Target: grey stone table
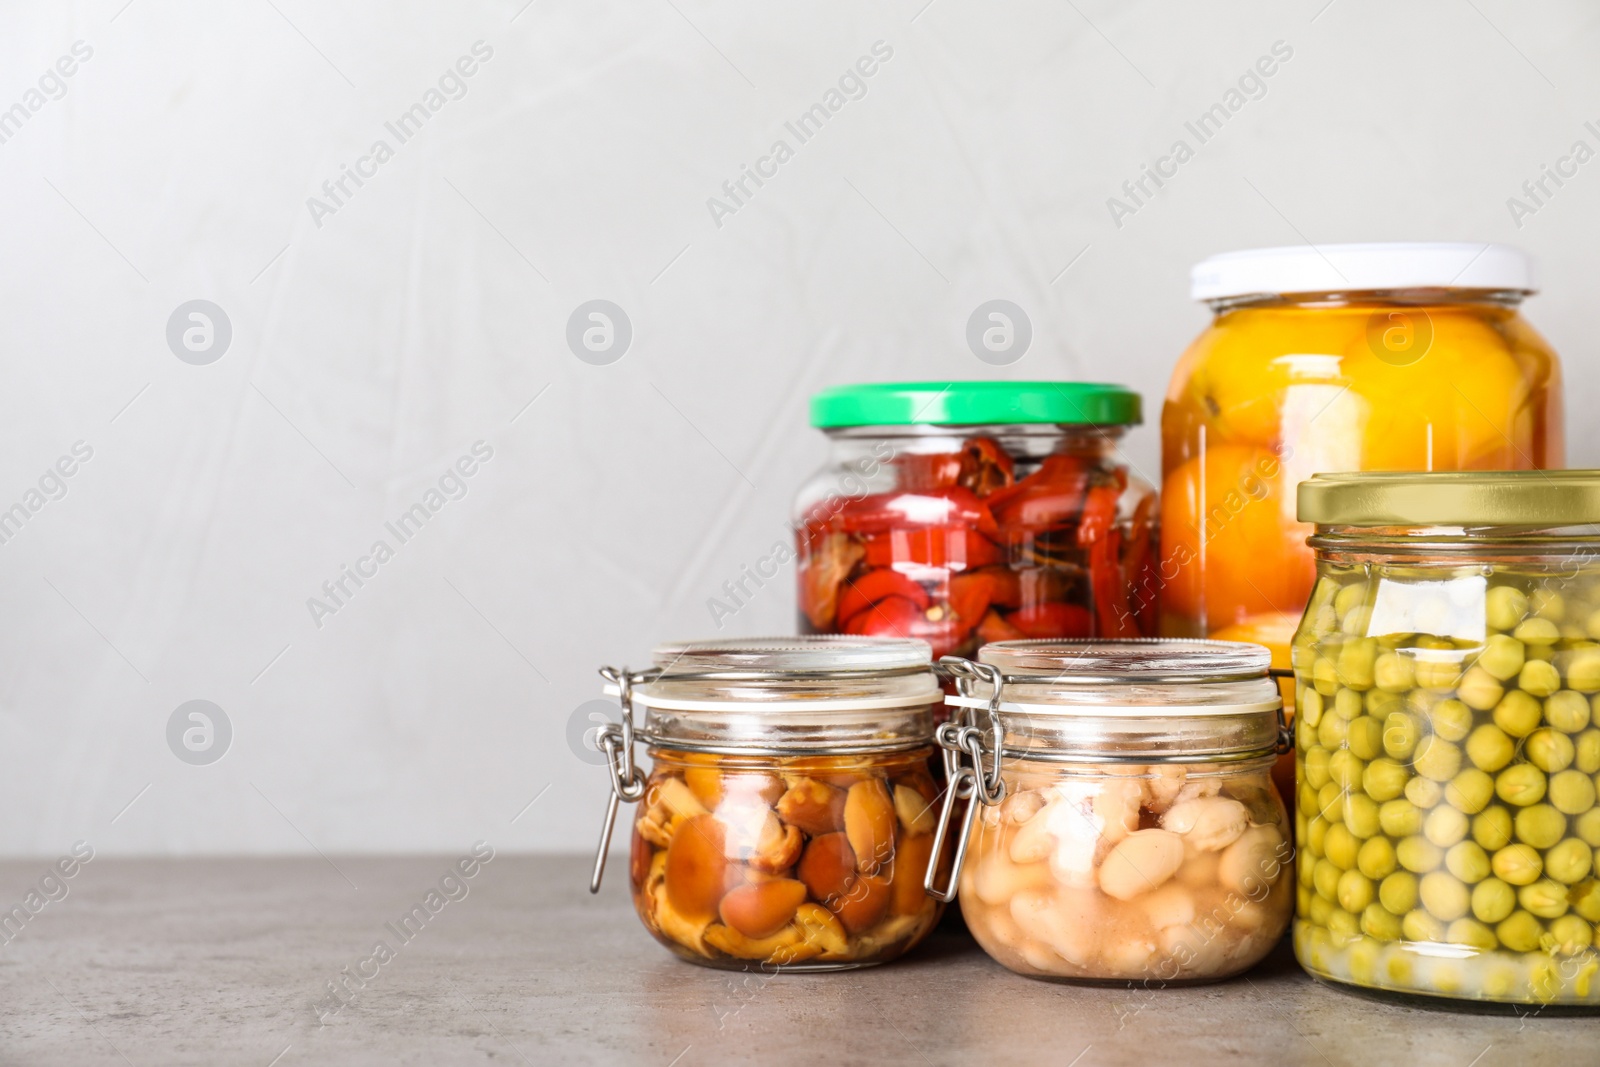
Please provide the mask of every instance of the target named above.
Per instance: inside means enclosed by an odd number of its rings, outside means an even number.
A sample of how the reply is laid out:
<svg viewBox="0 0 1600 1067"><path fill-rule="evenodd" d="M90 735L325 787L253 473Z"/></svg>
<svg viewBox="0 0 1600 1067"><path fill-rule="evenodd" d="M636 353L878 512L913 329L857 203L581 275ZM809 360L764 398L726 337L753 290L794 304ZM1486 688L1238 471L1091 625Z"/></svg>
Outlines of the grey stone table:
<svg viewBox="0 0 1600 1067"><path fill-rule="evenodd" d="M58 897L0 935L0 1064L164 1064L438 1064L821 1064L1119 1064L1248 1062L1329 1065L1427 1062L1459 1067L1600 1063L1600 1018L1470 1014L1394 1005L1320 986L1298 971L1285 947L1247 977L1212 986L1154 991L1060 985L1016 977L990 961L960 932L941 932L911 957L890 966L849 973L762 979L681 964L650 940L632 913L619 870L598 899L586 893L586 860L502 855L450 880L456 857L94 860L49 889ZM0 908L23 901L49 868L44 861L0 863ZM345 976L346 995L330 1000L328 983Z"/></svg>

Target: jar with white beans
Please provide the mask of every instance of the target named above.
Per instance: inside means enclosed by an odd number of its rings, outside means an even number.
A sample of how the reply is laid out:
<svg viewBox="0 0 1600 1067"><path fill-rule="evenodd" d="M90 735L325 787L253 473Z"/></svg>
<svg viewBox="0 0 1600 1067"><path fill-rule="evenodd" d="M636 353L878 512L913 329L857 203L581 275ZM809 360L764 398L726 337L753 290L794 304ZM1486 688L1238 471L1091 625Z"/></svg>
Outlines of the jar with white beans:
<svg viewBox="0 0 1600 1067"><path fill-rule="evenodd" d="M1013 641L986 645L975 662L947 656L941 663L958 681L953 720L938 730L951 783L933 844L956 834L955 870L944 888L930 872L929 890L947 900L958 889L963 917L983 949L1013 972L1044 978L1167 984L1216 980L1242 972L1261 960L1282 937L1293 912L1292 847L1270 768L1288 741L1265 647L1233 642L1147 639L1115 641Z"/></svg>

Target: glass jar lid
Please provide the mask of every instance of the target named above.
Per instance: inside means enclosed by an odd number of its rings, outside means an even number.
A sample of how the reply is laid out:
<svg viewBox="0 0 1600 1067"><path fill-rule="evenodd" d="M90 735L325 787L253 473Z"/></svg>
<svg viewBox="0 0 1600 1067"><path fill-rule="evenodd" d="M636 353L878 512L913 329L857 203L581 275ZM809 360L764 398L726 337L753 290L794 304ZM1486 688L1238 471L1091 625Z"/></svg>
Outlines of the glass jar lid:
<svg viewBox="0 0 1600 1067"><path fill-rule="evenodd" d="M1372 472L1317 474L1298 485L1298 519L1324 526L1381 527L1562 527L1600 525L1600 470L1556 470L1548 471L1436 472Z"/></svg>
<svg viewBox="0 0 1600 1067"><path fill-rule="evenodd" d="M1009 758L1068 763L1206 763L1265 757L1279 751L1282 701L1269 673L1270 652L1262 646L1238 642L1150 638L1122 640L1033 640L1000 642L985 646L979 653L977 676L946 702L970 709L979 720L998 711L1004 737L1003 754ZM998 678L1001 690L997 699L993 680Z"/></svg>
<svg viewBox="0 0 1600 1067"><path fill-rule="evenodd" d="M811 401L811 424L824 429L869 426L939 425L1010 425L1042 424L1107 426L1140 424L1142 415L1139 395L1126 387L1098 383L1039 381L936 381L907 383L874 383L837 386L814 395Z"/></svg>
<svg viewBox="0 0 1600 1067"><path fill-rule="evenodd" d="M673 642L658 646L653 653L653 669L642 674L631 690L631 701L647 709L641 736L648 744L666 749L724 754L843 755L915 748L931 743L933 709L943 694L931 667L931 648L921 640L835 635Z"/></svg>
<svg viewBox="0 0 1600 1067"><path fill-rule="evenodd" d="M1512 246L1471 242L1392 242L1277 247L1230 252L1209 256L1191 269L1191 298L1202 302L1259 295L1376 292L1422 289L1491 291L1525 294L1534 291L1533 271L1526 255Z"/></svg>

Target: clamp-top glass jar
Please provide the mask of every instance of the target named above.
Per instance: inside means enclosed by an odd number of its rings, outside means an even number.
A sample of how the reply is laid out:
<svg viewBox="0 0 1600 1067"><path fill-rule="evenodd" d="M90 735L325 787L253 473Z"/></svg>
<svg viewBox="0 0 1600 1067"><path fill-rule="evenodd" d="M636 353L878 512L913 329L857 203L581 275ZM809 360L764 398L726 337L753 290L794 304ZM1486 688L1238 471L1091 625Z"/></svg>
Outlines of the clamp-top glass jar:
<svg viewBox="0 0 1600 1067"><path fill-rule="evenodd" d="M1293 648L1300 711L1295 732L1299 768L1297 958L1313 975L1363 987L1476 1001L1600 1006L1600 793L1600 471L1318 475L1299 488L1299 516L1314 523L1318 578Z"/></svg>
<svg viewBox="0 0 1600 1067"><path fill-rule="evenodd" d="M1215 980L1246 970L1267 954L1288 926L1293 900L1284 809L1269 773L1279 751L1287 747L1278 686L1268 677L1268 650L1249 644L1196 640L1133 640L1120 642L1024 641L987 645L976 662L948 658L942 663L958 677L955 718L937 730L951 783L934 841L940 847L960 798L975 796L960 827L953 860L963 917L984 950L1013 971L1036 977L1166 983Z"/></svg>
<svg viewBox="0 0 1600 1067"><path fill-rule="evenodd" d="M1066 382L959 381L840 386L813 397L810 420L831 438L830 461L800 490L793 511L799 554L797 571L800 631L922 638L936 655L971 654L985 642L1032 637L1130 637L1154 633L1154 489L1130 473L1117 445L1127 427L1140 421L1139 395L1119 386Z"/></svg>
<svg viewBox="0 0 1600 1067"><path fill-rule="evenodd" d="M905 952L925 936L939 918L940 904L924 892L938 796L931 775L933 709L943 697L922 641L841 636L711 641L660 645L650 671L602 670L622 704L622 722L602 729L598 743L610 761L613 786L591 888L597 892L619 800L639 801L631 845L630 872L635 907L649 931L673 953L699 964L739 969L836 970L884 962ZM638 733L654 763L648 778L633 765L633 704L647 709Z"/></svg>

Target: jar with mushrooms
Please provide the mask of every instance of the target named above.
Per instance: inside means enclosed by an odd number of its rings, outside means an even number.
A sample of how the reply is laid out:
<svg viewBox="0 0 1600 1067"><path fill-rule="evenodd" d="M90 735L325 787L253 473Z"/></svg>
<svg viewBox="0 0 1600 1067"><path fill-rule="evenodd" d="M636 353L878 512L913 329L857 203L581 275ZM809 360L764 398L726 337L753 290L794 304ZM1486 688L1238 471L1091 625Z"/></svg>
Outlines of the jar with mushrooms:
<svg viewBox="0 0 1600 1067"><path fill-rule="evenodd" d="M998 759L986 739L984 762L960 767L980 793L958 882L962 915L981 947L1011 970L1039 978L1138 981L1153 985L1214 980L1244 971L1265 956L1285 932L1293 905L1292 855L1283 806L1270 776L1279 740L1280 698L1267 673L1269 652L1259 646L1209 641L1038 642L986 645L977 665L954 665L964 692L951 700L963 714L940 738L959 744L963 728L990 739L997 717L1004 740Z"/></svg>
<svg viewBox="0 0 1600 1067"><path fill-rule="evenodd" d="M933 708L942 696L929 664L929 647L921 641L846 636L665 646L656 652L657 670L640 676L629 697L648 711L641 733L654 767L643 783L633 827L629 870L635 906L646 928L671 951L696 963L740 969L834 970L884 962L901 955L924 937L940 917L941 905L924 890L938 806L930 765Z"/></svg>

